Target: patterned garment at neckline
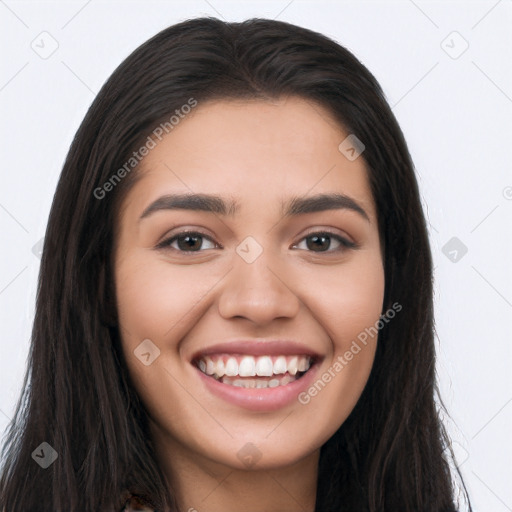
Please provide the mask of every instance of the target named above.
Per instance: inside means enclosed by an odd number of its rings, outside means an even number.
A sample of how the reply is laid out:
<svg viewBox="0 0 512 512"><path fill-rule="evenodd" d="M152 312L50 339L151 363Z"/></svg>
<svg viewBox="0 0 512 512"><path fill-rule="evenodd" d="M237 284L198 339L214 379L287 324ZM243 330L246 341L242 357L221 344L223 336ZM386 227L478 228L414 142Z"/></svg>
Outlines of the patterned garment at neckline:
<svg viewBox="0 0 512 512"><path fill-rule="evenodd" d="M155 512L155 510L151 508L146 506L142 501L135 496L130 496L127 500L121 512Z"/></svg>

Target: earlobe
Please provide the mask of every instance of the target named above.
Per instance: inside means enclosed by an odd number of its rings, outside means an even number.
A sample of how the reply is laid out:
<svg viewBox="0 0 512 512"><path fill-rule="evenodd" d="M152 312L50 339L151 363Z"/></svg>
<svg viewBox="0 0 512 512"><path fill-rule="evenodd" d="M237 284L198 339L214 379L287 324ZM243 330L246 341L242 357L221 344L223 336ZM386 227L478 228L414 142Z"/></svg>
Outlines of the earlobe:
<svg viewBox="0 0 512 512"><path fill-rule="evenodd" d="M113 284L111 280L107 280L105 269L106 263L103 263L100 268L98 280L98 293L100 313L100 321L107 326L112 327L117 326L117 313L115 301L115 295L113 289Z"/></svg>

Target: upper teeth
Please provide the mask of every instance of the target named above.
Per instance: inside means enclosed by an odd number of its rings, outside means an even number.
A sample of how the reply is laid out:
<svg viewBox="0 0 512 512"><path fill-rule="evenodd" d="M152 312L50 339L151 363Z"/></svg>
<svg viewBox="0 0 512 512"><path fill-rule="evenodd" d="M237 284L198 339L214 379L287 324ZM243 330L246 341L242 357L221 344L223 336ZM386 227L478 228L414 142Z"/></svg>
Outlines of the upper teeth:
<svg viewBox="0 0 512 512"><path fill-rule="evenodd" d="M299 372L307 371L311 365L311 357L303 355L282 356L260 356L256 357L248 355L240 356L217 355L215 356L205 356L198 360L198 365L200 370L208 375L216 375L217 377L230 376L250 377L255 376L270 377L273 375L285 374L287 372L291 375L295 375Z"/></svg>

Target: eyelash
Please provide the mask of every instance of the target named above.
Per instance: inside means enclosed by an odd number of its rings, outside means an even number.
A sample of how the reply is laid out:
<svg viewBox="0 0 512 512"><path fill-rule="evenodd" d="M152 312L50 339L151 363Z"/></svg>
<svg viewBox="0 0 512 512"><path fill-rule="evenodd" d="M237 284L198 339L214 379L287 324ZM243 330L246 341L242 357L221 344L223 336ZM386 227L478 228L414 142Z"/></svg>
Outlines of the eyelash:
<svg viewBox="0 0 512 512"><path fill-rule="evenodd" d="M341 252L347 249L357 249L358 245L330 231L315 231L308 234L301 239L299 243L308 238L315 236L326 236L331 239L339 241L340 247L334 250L329 249L325 251L313 251L306 249L308 252L312 252L316 254L331 253L336 253ZM156 247L158 249L169 249L184 254L195 254L203 251L202 250L194 251L187 251L170 247L173 242L179 238L189 235L198 235L202 238L206 238L215 244L209 236L199 231L184 231L174 235L171 237L160 242Z"/></svg>

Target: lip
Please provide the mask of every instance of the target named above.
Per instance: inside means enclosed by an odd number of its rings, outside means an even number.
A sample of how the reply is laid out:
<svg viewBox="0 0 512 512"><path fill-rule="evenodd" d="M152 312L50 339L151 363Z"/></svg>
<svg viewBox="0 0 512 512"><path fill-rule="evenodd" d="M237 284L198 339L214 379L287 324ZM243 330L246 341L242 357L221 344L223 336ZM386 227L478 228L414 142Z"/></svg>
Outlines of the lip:
<svg viewBox="0 0 512 512"><path fill-rule="evenodd" d="M193 368L198 374L204 384L211 393L236 406L249 410L261 412L271 412L282 408L298 399L299 394L307 389L311 384L317 372L319 364L315 362L303 376L296 380L283 386L279 386L272 388L245 388L224 384L218 381L214 378L208 376L195 367Z"/></svg>
<svg viewBox="0 0 512 512"><path fill-rule="evenodd" d="M205 356L210 355L223 353L228 354L234 354L259 356L268 355L306 355L312 357L315 361L322 357L307 346L291 340L268 340L264 341L258 340L237 340L231 342L221 343L196 351L191 358L191 362Z"/></svg>
<svg viewBox="0 0 512 512"><path fill-rule="evenodd" d="M193 364L192 365L202 382L210 393L234 405L248 410L260 412L272 412L284 407L297 400L300 393L304 391L310 386L318 371L322 357L317 353L305 346L293 341L259 341L247 340L218 344L196 352L192 358L191 362L203 356L221 353L251 355L309 355L313 361L308 371L299 378L288 384L271 388L242 388L221 383L214 378L206 375Z"/></svg>

